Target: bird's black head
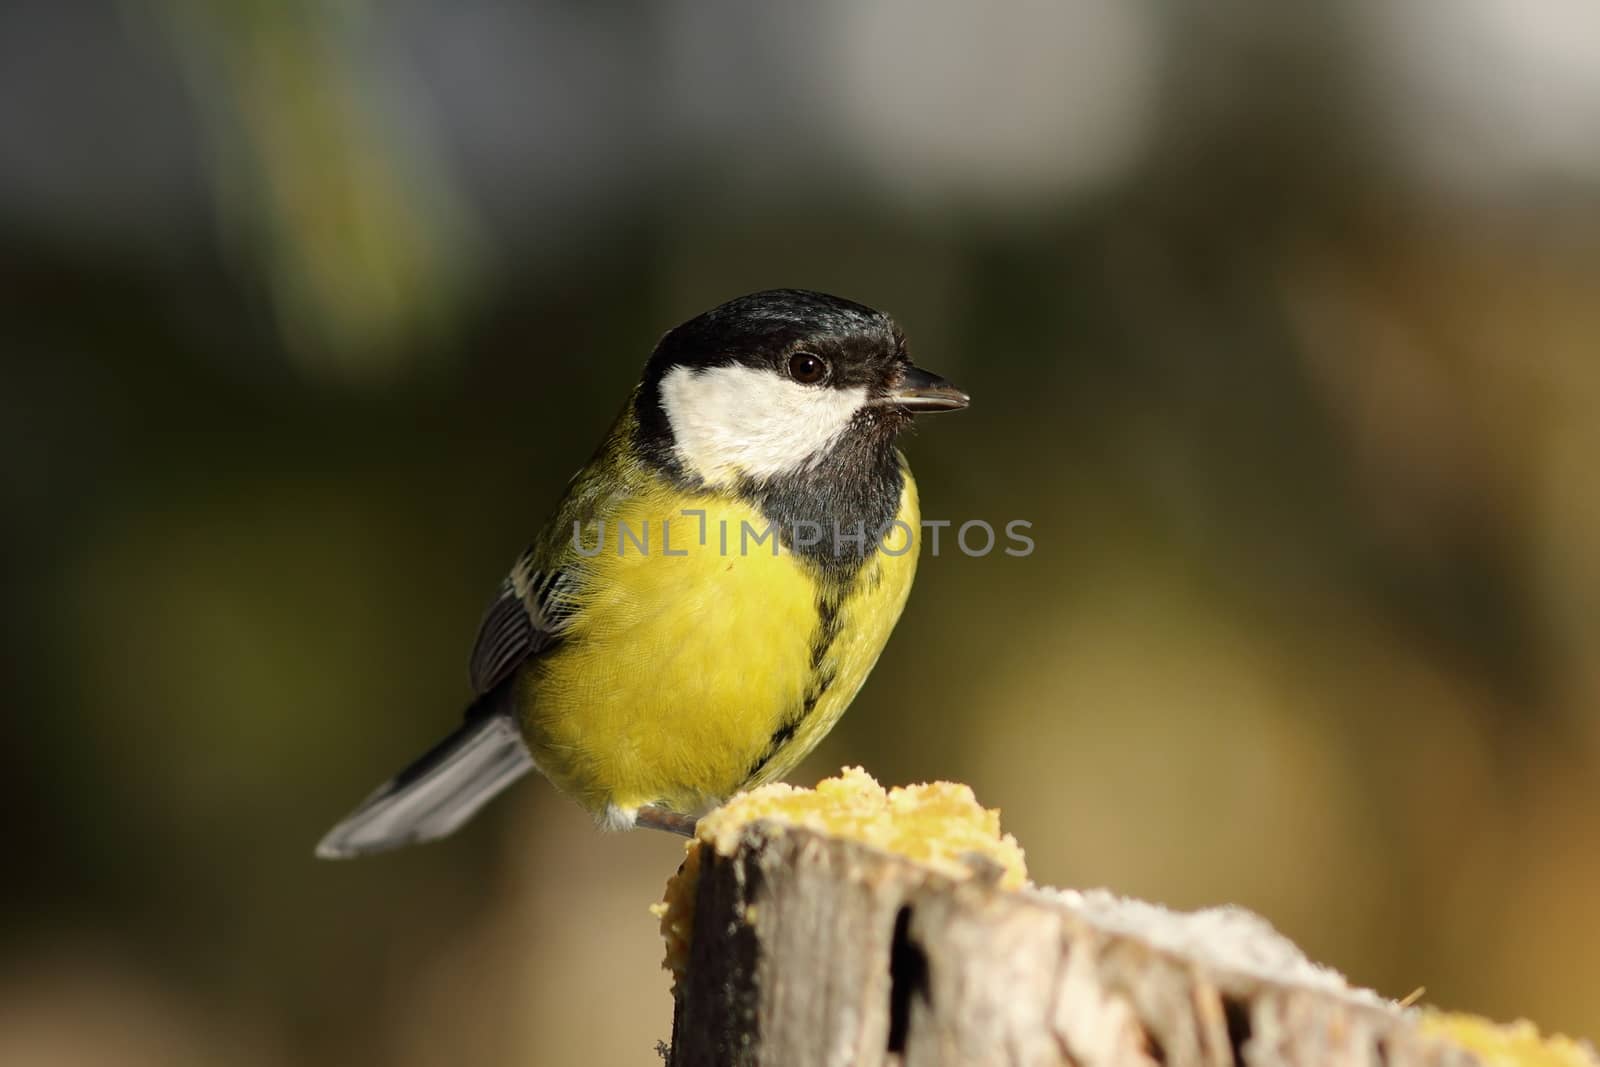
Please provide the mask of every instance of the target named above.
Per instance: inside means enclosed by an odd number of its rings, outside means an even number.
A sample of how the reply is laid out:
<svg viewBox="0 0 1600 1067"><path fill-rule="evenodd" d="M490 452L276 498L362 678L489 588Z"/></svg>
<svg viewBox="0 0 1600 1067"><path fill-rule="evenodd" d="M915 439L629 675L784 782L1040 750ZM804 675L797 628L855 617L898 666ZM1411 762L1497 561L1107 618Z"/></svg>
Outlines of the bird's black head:
<svg viewBox="0 0 1600 1067"><path fill-rule="evenodd" d="M911 365L902 332L885 313L842 298L804 290L768 290L736 298L677 326L663 337L647 365L636 405L641 446L649 456L706 485L756 484L814 469L836 449L880 445L886 456L892 453L892 439L916 411L954 410L966 405L967 397L946 382Z"/></svg>

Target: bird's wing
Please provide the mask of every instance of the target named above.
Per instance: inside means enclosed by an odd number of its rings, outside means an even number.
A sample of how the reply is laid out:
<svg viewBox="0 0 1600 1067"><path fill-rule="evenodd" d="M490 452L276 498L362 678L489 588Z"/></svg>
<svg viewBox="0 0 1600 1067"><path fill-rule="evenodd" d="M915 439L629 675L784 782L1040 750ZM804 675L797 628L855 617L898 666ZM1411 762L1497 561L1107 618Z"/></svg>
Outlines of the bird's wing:
<svg viewBox="0 0 1600 1067"><path fill-rule="evenodd" d="M486 612L471 656L470 671L473 690L480 695L487 693L511 675L521 663L558 643L571 607L566 598L570 576L565 569L534 570L527 555L515 566Z"/></svg>
<svg viewBox="0 0 1600 1067"><path fill-rule="evenodd" d="M588 557L574 549L578 531L591 530L587 537L593 539L592 524L640 489L641 469L627 458L627 444L632 435L632 397L596 456L574 475L554 516L516 563L484 617L471 659L471 678L475 692L483 695L510 676L520 664L558 644L578 606L579 591L587 582Z"/></svg>

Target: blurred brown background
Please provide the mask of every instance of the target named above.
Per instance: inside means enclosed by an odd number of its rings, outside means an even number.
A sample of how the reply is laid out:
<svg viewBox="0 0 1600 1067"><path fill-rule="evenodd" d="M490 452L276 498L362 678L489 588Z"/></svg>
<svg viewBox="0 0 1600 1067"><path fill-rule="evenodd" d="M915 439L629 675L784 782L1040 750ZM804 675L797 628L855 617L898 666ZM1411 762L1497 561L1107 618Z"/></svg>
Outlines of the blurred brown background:
<svg viewBox="0 0 1600 1067"><path fill-rule="evenodd" d="M316 864L310 848L334 818L446 728L466 697L464 661L487 595L610 421L660 332L725 297L778 284L831 290L895 312L920 359L970 390L974 408L908 440L929 517L1034 522L1034 556L928 559L900 630L855 708L795 780L859 762L887 782L959 778L1004 812L1043 883L1111 888L1185 907L1230 901L1256 908L1318 957L1384 992L1590 1034L1600 1032L1600 486L1600 10L1589 0L1354 0L1324 5L1096 0L1015 9L913 2L832 5L266 2L10 0L0 11L0 559L3 794L12 844L0 896L0 1061L19 1064L650 1064L670 1014L650 904L681 852L661 835L602 836L543 783L529 782L448 843L356 864Z"/></svg>

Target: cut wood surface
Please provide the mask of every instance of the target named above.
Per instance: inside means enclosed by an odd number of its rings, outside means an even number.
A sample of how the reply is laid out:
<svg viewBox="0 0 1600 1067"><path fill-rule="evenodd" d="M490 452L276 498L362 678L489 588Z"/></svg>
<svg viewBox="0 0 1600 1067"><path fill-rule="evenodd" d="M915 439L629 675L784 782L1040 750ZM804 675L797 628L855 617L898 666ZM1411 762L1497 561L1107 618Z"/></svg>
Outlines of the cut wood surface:
<svg viewBox="0 0 1600 1067"><path fill-rule="evenodd" d="M1541 1043L1530 1029L1494 1028L1472 1019L1404 1009L1313 965L1262 919L1235 907L1182 914L1108 895L1004 888L1000 865L973 856L969 874L939 868L828 832L759 819L700 843L686 866L680 952L669 1063L681 1067L730 1064L821 1065L1063 1064L1078 1067L1468 1067L1531 1064L1600 1067L1591 1047L1561 1039Z"/></svg>

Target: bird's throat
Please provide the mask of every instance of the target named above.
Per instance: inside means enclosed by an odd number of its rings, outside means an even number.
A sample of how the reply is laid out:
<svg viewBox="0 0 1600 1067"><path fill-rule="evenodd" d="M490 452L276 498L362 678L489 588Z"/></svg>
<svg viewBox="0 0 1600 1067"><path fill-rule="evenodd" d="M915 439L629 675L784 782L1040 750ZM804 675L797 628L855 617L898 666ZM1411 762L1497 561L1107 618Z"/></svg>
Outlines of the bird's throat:
<svg viewBox="0 0 1600 1067"><path fill-rule="evenodd" d="M755 506L774 527L783 546L819 568L822 576L847 585L886 537L901 544L910 533L894 534L893 526L900 509L905 473L891 433L869 432L847 435L817 462L801 470L739 485L737 492Z"/></svg>

